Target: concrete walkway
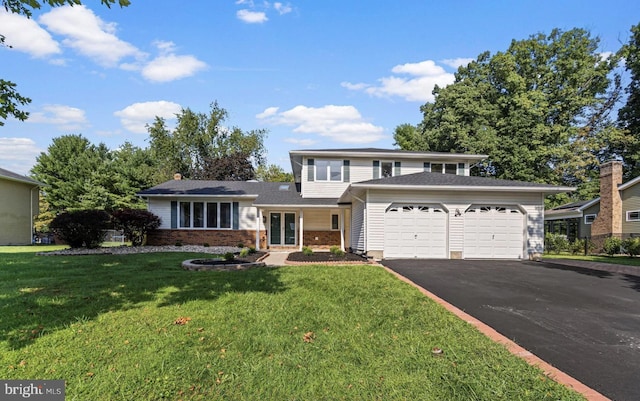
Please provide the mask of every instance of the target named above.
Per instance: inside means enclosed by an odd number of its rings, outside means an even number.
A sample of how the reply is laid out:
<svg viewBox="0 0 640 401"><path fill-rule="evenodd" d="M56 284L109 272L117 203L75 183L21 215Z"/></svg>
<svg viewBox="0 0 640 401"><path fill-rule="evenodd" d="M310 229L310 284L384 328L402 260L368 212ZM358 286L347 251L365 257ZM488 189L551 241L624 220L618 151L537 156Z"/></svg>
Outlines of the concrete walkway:
<svg viewBox="0 0 640 401"><path fill-rule="evenodd" d="M288 251L271 251L268 255L263 261L267 266L281 266L285 265L285 261L287 258L290 252Z"/></svg>
<svg viewBox="0 0 640 401"><path fill-rule="evenodd" d="M563 266L588 269L613 273L616 273L640 277L640 266L630 266L618 264L586 261L580 260L567 259L557 258L559 259L551 258L544 258L542 262L558 266Z"/></svg>

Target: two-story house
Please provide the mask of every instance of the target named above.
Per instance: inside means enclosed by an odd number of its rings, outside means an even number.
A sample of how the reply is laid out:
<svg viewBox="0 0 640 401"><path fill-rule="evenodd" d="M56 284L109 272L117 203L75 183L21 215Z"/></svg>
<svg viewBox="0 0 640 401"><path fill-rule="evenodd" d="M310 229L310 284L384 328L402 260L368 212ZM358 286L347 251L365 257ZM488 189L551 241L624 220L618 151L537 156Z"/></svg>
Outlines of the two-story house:
<svg viewBox="0 0 640 401"><path fill-rule="evenodd" d="M327 248L335 245L376 258L506 258L519 259L536 257L543 252L544 196L550 193L566 192L573 189L542 184L470 176L470 168L487 155L403 151L402 150L369 149L296 150L289 153L295 179L292 183L202 181L175 179L138 193L148 201L148 209L162 218L162 227L148 237L148 244L197 244L254 246L259 249L287 248L300 249L304 246Z"/></svg>
<svg viewBox="0 0 640 401"><path fill-rule="evenodd" d="M39 189L43 184L36 181L28 177L0 168L0 245L26 245L32 243L34 231L34 218L39 214Z"/></svg>

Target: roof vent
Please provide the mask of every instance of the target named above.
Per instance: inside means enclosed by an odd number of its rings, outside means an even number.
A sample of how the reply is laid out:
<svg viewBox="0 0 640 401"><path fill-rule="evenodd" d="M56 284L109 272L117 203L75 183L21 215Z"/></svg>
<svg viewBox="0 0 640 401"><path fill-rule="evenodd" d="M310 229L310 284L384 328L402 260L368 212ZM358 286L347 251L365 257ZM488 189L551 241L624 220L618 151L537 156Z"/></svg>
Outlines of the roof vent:
<svg viewBox="0 0 640 401"><path fill-rule="evenodd" d="M290 187L290 185L288 184L283 184L279 186L279 190L282 191L288 191Z"/></svg>

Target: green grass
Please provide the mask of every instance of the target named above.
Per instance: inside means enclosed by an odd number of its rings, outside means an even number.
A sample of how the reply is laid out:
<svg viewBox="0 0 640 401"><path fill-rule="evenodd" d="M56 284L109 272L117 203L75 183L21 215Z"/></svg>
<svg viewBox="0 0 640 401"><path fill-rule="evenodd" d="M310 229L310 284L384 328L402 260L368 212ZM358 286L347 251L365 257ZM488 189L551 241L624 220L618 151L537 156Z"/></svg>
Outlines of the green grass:
<svg viewBox="0 0 640 401"><path fill-rule="evenodd" d="M617 255L612 257L599 255L572 255L567 253L555 254L545 254L543 255L543 259L556 259L560 258L564 259L581 260L602 263L618 264L623 265L636 266L640 266L640 258L636 257L631 257L624 255Z"/></svg>
<svg viewBox="0 0 640 401"><path fill-rule="evenodd" d="M554 382L418 292L377 266L311 266L255 269L241 272L193 272L180 269L180 261L201 255L181 253L87 256L37 256L27 253L5 253L0 256L0 376L4 379L66 379L66 400L507 400L578 400L583 398ZM435 346L445 351L438 356L431 352ZM181 317L186 324L174 324Z"/></svg>

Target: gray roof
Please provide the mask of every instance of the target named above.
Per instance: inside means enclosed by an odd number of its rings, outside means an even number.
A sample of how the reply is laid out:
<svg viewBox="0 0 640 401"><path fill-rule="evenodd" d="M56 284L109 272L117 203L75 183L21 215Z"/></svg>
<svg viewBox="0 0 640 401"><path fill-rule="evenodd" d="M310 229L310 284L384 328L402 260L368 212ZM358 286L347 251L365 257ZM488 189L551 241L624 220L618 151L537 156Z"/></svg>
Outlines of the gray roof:
<svg viewBox="0 0 640 401"><path fill-rule="evenodd" d="M337 198L302 198L300 193L299 186L292 182L266 182L244 181L215 181L193 180L171 180L146 190L140 191L137 195L145 197L182 195L187 196L223 196L236 197L240 196L255 197L254 205L267 206L278 206L283 205L316 207L329 206L337 207Z"/></svg>
<svg viewBox="0 0 640 401"><path fill-rule="evenodd" d="M10 171L5 169L0 168L0 177L2 177L13 181L17 181L35 185L43 185L43 184L30 178Z"/></svg>
<svg viewBox="0 0 640 401"><path fill-rule="evenodd" d="M432 186L455 187L482 187L503 188L507 187L514 188L527 188L545 190L559 190L557 189L568 190L570 189L547 184L536 183L521 181L497 179L495 178L436 173L422 172L417 173L364 181L352 184L356 186Z"/></svg>

